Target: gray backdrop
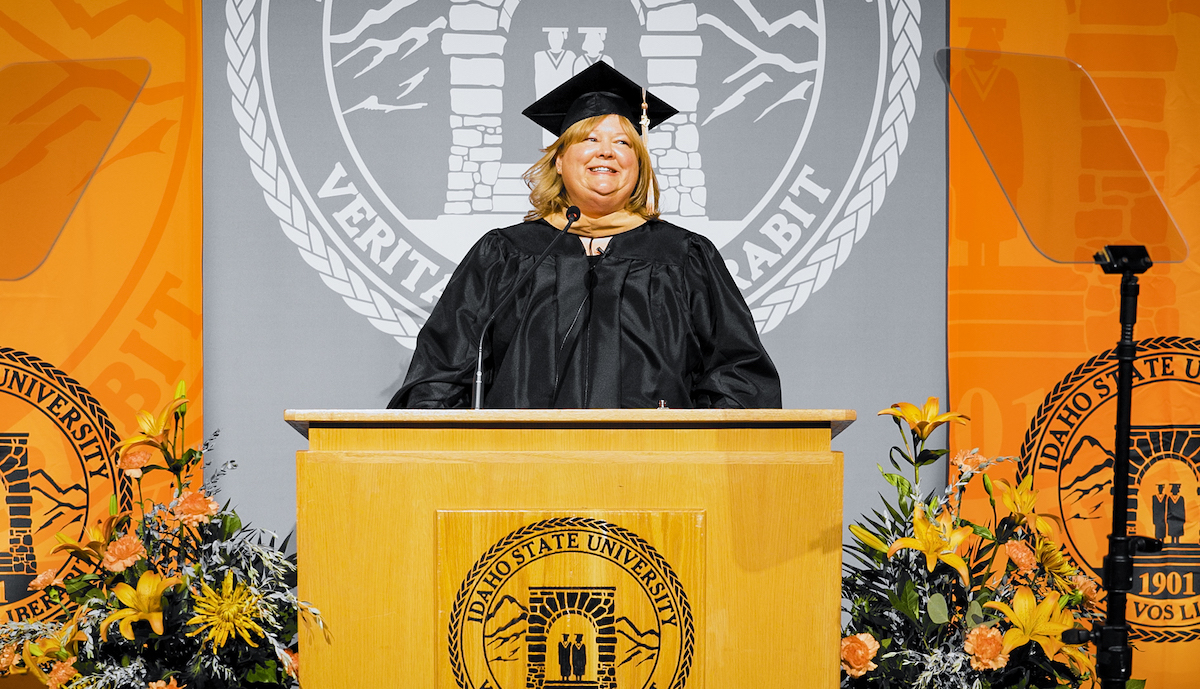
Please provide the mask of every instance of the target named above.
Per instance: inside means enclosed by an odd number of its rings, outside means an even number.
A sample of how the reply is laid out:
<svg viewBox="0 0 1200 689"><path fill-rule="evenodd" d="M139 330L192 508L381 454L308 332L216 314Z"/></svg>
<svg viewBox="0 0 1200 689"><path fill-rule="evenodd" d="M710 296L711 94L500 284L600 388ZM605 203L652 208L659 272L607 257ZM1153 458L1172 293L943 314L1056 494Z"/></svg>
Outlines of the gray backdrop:
<svg viewBox="0 0 1200 689"><path fill-rule="evenodd" d="M875 505L875 493L888 488L874 467L898 439L893 423L874 414L895 401L945 397L945 96L931 57L946 35L944 0L719 0L524 0L316 0L205 0L205 427L221 434L209 468L231 458L240 465L221 484L246 520L285 532L295 523L294 453L306 442L282 421L284 408L381 408L404 377L414 336L442 280L474 237L519 215L512 175L535 158L540 134L516 113L538 94L572 59L580 65L604 57L685 111L651 142L670 218L715 239L746 286L744 294L764 330L763 339L781 374L786 408L854 408L861 418L833 442L846 456L845 520Z"/></svg>

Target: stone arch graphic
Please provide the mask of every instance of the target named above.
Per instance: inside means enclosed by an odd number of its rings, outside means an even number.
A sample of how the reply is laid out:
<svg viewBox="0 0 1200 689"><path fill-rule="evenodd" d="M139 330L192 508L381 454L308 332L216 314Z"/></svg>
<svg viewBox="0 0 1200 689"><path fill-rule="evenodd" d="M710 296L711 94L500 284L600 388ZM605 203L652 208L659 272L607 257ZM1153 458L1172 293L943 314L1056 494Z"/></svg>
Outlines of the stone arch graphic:
<svg viewBox="0 0 1200 689"><path fill-rule="evenodd" d="M9 602L8 586L12 585L15 590L10 593L18 597L26 595L25 586L37 575L37 562L33 542L33 527L31 513L32 498L29 479L28 433L0 433L0 478L4 487L8 523L7 548L0 550L0 601Z"/></svg>
<svg viewBox="0 0 1200 689"><path fill-rule="evenodd" d="M1187 465L1198 483L1200 483L1200 471L1195 464L1200 456L1200 427L1192 426L1171 426L1167 427L1131 427L1131 444L1132 448L1131 465L1135 472L1133 484L1140 484L1143 477L1156 461L1166 459L1175 459Z"/></svg>
<svg viewBox="0 0 1200 689"><path fill-rule="evenodd" d="M547 657L552 644L548 636L554 621L567 614L581 615L592 623L596 631L595 666L597 670L596 689L616 689L616 654L617 642L615 608L616 588L611 586L601 587L530 587L528 604L527 659L526 689L544 689L547 683ZM576 686L582 683L571 683Z"/></svg>
<svg viewBox="0 0 1200 689"><path fill-rule="evenodd" d="M521 177L529 164L504 162L501 120L503 109L504 51L513 16L522 0L507 0L498 8L494 0L467 0L451 7L440 47L450 63L450 113L451 141L445 215L465 215L475 213L522 213L528 210L528 191ZM701 36L685 32L697 28L697 6L685 0L659 0L644 7L644 0L630 0L644 31L639 42L641 57L647 61L646 74L630 74L681 112L649 135L647 143L661 185L661 212L696 218L706 218L707 194L699 147L697 67L702 48ZM587 40L602 40L604 27L572 27L588 36Z"/></svg>
<svg viewBox="0 0 1200 689"><path fill-rule="evenodd" d="M1131 430L1131 449L1130 466L1132 475L1130 480L1127 516L1130 523L1136 523L1140 500L1141 484L1145 475L1157 462L1165 460L1175 460L1187 466L1196 482L1200 485L1200 470L1197 466L1197 461L1200 457L1200 426L1159 426L1141 427L1133 426Z"/></svg>

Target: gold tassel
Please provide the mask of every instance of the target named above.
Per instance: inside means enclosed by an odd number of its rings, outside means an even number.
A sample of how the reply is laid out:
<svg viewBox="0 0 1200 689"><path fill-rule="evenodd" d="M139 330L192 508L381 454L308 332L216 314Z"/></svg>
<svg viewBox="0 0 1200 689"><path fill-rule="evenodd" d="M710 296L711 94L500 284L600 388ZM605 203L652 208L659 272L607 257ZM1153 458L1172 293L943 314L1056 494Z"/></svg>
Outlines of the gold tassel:
<svg viewBox="0 0 1200 689"><path fill-rule="evenodd" d="M642 87L642 101L641 105L642 113L640 121L641 128L641 132L643 139L647 138L650 121L648 115L648 105L646 101L646 91L644 87Z"/></svg>

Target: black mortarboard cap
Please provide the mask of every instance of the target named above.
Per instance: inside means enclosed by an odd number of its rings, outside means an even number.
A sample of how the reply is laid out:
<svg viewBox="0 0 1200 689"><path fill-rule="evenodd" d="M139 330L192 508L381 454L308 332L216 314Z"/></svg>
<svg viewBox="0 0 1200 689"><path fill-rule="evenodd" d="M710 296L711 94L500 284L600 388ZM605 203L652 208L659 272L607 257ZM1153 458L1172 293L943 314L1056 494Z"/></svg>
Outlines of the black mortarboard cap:
<svg viewBox="0 0 1200 689"><path fill-rule="evenodd" d="M616 114L623 116L638 126L642 115L643 88L603 61L598 61L563 83L525 109L522 114L557 136L577 122L593 116ZM647 91L645 97L650 129L678 113L676 109Z"/></svg>

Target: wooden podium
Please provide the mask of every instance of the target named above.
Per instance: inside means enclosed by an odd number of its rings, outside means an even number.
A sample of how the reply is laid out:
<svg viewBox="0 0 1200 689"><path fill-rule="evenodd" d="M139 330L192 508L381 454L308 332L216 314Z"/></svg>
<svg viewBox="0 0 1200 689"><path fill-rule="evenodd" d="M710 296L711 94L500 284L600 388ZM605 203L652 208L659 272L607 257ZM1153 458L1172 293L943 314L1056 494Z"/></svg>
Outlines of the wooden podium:
<svg viewBox="0 0 1200 689"><path fill-rule="evenodd" d="M608 410L336 411L287 411L286 420L310 440L297 459L299 595L319 607L334 634L333 644L301 633L301 678L308 689L400 686L410 689L714 689L835 688L839 678L840 581L843 471L841 453L830 451L830 439L855 419L854 412L838 410Z"/></svg>

